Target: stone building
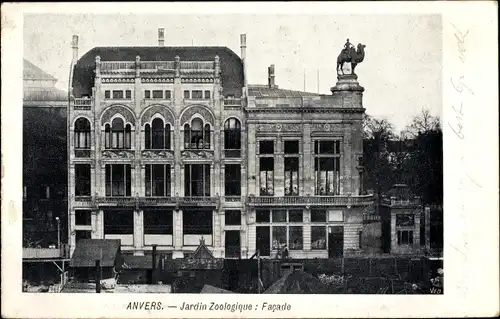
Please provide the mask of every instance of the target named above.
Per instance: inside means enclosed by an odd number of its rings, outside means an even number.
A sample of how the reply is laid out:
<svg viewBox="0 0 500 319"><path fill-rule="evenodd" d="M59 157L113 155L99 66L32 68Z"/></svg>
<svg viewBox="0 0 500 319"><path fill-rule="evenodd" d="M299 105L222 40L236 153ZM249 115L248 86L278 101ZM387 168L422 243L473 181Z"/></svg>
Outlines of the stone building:
<svg viewBox="0 0 500 319"><path fill-rule="evenodd" d="M259 250L261 256L273 257L287 244L291 257L321 258L359 251L364 213L372 202L371 197L362 195L362 91L354 75L341 77L329 96L281 89L275 83L274 65L269 68L268 85L247 85L246 36L241 34L241 57L226 47L164 47L164 30L159 28L158 47L97 47L78 57L78 36L73 37L69 117L68 127L70 244L73 250L79 239L120 239L122 252L143 255L157 245L160 252L181 258L192 254L202 239L216 258L249 258Z"/></svg>

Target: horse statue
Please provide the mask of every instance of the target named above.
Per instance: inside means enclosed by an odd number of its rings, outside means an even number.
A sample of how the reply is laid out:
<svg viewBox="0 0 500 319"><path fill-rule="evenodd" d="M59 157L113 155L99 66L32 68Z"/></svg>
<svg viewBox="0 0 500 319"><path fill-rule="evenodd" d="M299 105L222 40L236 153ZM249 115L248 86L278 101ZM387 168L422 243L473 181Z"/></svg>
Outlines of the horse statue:
<svg viewBox="0 0 500 319"><path fill-rule="evenodd" d="M355 74L355 67L364 60L365 54L364 48L367 47L360 43L357 46L357 50L355 50L353 45L347 42L344 49L342 50L337 59L337 74L340 70L344 76L344 73L342 67L344 63L351 63L352 69L352 74Z"/></svg>

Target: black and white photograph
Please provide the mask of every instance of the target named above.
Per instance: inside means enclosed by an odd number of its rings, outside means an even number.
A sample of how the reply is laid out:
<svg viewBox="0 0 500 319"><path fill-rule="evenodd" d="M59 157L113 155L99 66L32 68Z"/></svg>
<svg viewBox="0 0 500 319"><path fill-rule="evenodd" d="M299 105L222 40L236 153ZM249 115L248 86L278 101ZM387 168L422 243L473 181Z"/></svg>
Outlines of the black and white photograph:
<svg viewBox="0 0 500 319"><path fill-rule="evenodd" d="M265 295L446 295L444 277L456 265L447 261L445 233L457 231L444 203L444 135L463 136L471 129L457 121L465 106L445 117L443 96L451 84L466 99L475 97L474 84L461 77L443 79L445 17L436 13L364 14L306 13L287 14L149 13L73 13L23 13L22 32L22 143L22 195L18 220L22 222L22 277L16 288L29 295L67 294L121 294L127 310L140 310L144 305L122 294L202 294ZM174 307L179 315L218 307L232 314L248 310L272 310L271 315L290 316L287 302L225 302L221 295L211 302L169 302L155 297L147 307L154 312ZM480 37L456 28L454 34L464 61L466 42ZM481 188L479 179L464 171L469 183ZM8 138L2 128L2 144Z"/></svg>

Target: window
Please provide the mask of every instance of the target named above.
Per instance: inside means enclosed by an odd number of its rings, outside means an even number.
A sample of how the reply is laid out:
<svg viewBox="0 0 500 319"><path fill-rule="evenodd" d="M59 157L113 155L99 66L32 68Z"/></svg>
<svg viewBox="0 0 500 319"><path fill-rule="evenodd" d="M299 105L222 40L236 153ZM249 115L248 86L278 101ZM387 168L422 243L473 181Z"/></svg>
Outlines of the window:
<svg viewBox="0 0 500 319"><path fill-rule="evenodd" d="M145 196L162 197L167 197L171 196L171 169L170 165L158 164L150 164L145 167Z"/></svg>
<svg viewBox="0 0 500 319"><path fill-rule="evenodd" d="M150 91L151 90L145 90L144 93L144 97L145 99L149 99L151 98Z"/></svg>
<svg viewBox="0 0 500 319"><path fill-rule="evenodd" d="M238 164L225 164L225 196L241 196L241 166Z"/></svg>
<svg viewBox="0 0 500 319"><path fill-rule="evenodd" d="M274 141L272 140L261 140L263 141L259 141L259 153L262 154L273 154L274 152Z"/></svg>
<svg viewBox="0 0 500 319"><path fill-rule="evenodd" d="M143 220L144 222L144 234L155 235L173 235L173 210L153 209L148 210L144 210Z"/></svg>
<svg viewBox="0 0 500 319"><path fill-rule="evenodd" d="M298 154L299 152L299 141L294 140L292 141L284 141L284 150L285 154Z"/></svg>
<svg viewBox="0 0 500 319"><path fill-rule="evenodd" d="M303 248L303 227L301 226L289 226L289 249L292 250L302 250Z"/></svg>
<svg viewBox="0 0 500 319"><path fill-rule="evenodd" d="M211 92L208 90L207 89L204 93L205 100L206 99L210 99L211 97Z"/></svg>
<svg viewBox="0 0 500 319"><path fill-rule="evenodd" d="M105 98L106 99L110 99L111 96L110 91L111 90L105 90L104 94Z"/></svg>
<svg viewBox="0 0 500 319"><path fill-rule="evenodd" d="M91 169L90 164L75 164L75 196L91 196Z"/></svg>
<svg viewBox="0 0 500 319"><path fill-rule="evenodd" d="M261 157L260 160L260 196L274 196L274 159L271 157Z"/></svg>
<svg viewBox="0 0 500 319"><path fill-rule="evenodd" d="M185 165L185 196L210 196L210 164L193 164L191 165Z"/></svg>
<svg viewBox="0 0 500 319"><path fill-rule="evenodd" d="M190 124L184 124L184 149L210 149L211 129L210 124L206 123L205 126L202 120L198 118L194 118Z"/></svg>
<svg viewBox="0 0 500 319"><path fill-rule="evenodd" d="M76 243L83 239L91 239L91 231L83 230L75 230L75 239Z"/></svg>
<svg viewBox="0 0 500 319"><path fill-rule="evenodd" d="M256 210L256 222L259 223L269 223L270 221L270 211L268 210Z"/></svg>
<svg viewBox="0 0 500 319"><path fill-rule="evenodd" d="M225 121L224 128L224 149L241 149L241 125L239 120L235 118L230 118Z"/></svg>
<svg viewBox="0 0 500 319"><path fill-rule="evenodd" d="M359 231L358 234L359 249L362 249L363 245L362 241L363 241L362 231Z"/></svg>
<svg viewBox="0 0 500 319"><path fill-rule="evenodd" d="M123 91L121 90L113 90L112 93L113 99L123 99L124 95L123 96Z"/></svg>
<svg viewBox="0 0 500 319"><path fill-rule="evenodd" d="M170 90L166 90L165 93L165 99L171 99L171 92Z"/></svg>
<svg viewBox="0 0 500 319"><path fill-rule="evenodd" d="M272 213L272 221L273 223L278 222L282 222L286 223L287 221L287 211L285 210L273 210Z"/></svg>
<svg viewBox="0 0 500 319"><path fill-rule="evenodd" d="M106 196L131 196L131 165L127 164L107 164L105 167L105 184Z"/></svg>
<svg viewBox="0 0 500 319"><path fill-rule="evenodd" d="M303 221L303 211L301 210L289 210L289 222L302 223Z"/></svg>
<svg viewBox="0 0 500 319"><path fill-rule="evenodd" d="M212 235L213 223L213 214L211 210L187 210L183 212L183 234L188 235L201 234Z"/></svg>
<svg viewBox="0 0 500 319"><path fill-rule="evenodd" d="M226 210L225 213L225 225L232 226L237 226L241 225L241 211L239 210Z"/></svg>
<svg viewBox="0 0 500 319"><path fill-rule="evenodd" d="M203 99L203 92L199 90L194 90L190 93L192 94L192 99Z"/></svg>
<svg viewBox="0 0 500 319"><path fill-rule="evenodd" d="M285 196L295 196L299 195L299 157L286 157L284 162L285 166Z"/></svg>
<svg viewBox="0 0 500 319"><path fill-rule="evenodd" d="M184 99L190 99L190 91L186 90L184 92Z"/></svg>
<svg viewBox="0 0 500 319"><path fill-rule="evenodd" d="M340 141L336 140L316 140L314 144L315 149L314 152L316 154L335 154L339 155L340 153Z"/></svg>
<svg viewBox="0 0 500 319"><path fill-rule="evenodd" d="M78 225L87 225L85 226L91 225L91 211L89 210L75 210L75 224Z"/></svg>
<svg viewBox="0 0 500 319"><path fill-rule="evenodd" d="M152 122L152 125L146 123L144 133L145 131L145 149L170 149L170 139L171 129L168 123L164 125L163 121L159 118L155 118Z"/></svg>
<svg viewBox="0 0 500 319"><path fill-rule="evenodd" d="M82 117L82 118L77 119L75 123L75 149L90 149L90 142L91 144L90 138L91 130L90 123L88 119Z"/></svg>
<svg viewBox="0 0 500 319"><path fill-rule="evenodd" d="M287 227L285 226L272 226L272 248L274 249L283 248L283 247L287 242Z"/></svg>
<svg viewBox="0 0 500 319"><path fill-rule="evenodd" d="M122 149L131 149L131 125L127 124L125 127L122 118L116 118L112 120L111 127L107 123L105 129L105 148Z"/></svg>
<svg viewBox="0 0 500 319"><path fill-rule="evenodd" d="M126 99L131 99L131 90L126 90L125 93Z"/></svg>
<svg viewBox="0 0 500 319"><path fill-rule="evenodd" d="M152 93L153 99L162 99L163 97L163 91L161 90L153 90Z"/></svg>
<svg viewBox="0 0 500 319"><path fill-rule="evenodd" d="M326 227L324 226L311 226L311 249L316 250L322 250L326 249Z"/></svg>
<svg viewBox="0 0 500 319"><path fill-rule="evenodd" d="M398 236L397 241L398 245L412 245L413 243L413 231L409 230L399 230L397 234Z"/></svg>
<svg viewBox="0 0 500 319"><path fill-rule="evenodd" d="M324 223L327 221L327 217L326 210L321 209L321 210L316 209L312 209L311 212L311 222L320 223Z"/></svg>
<svg viewBox="0 0 500 319"><path fill-rule="evenodd" d="M316 187L315 191L316 195L340 195L340 157L315 157L315 183Z"/></svg>
<svg viewBox="0 0 500 319"><path fill-rule="evenodd" d="M114 210L104 210L104 234L114 234L118 235L133 234L134 230L134 221L133 210Z"/></svg>
<svg viewBox="0 0 500 319"><path fill-rule="evenodd" d="M425 246L425 217L423 214L420 218L420 244L421 246Z"/></svg>

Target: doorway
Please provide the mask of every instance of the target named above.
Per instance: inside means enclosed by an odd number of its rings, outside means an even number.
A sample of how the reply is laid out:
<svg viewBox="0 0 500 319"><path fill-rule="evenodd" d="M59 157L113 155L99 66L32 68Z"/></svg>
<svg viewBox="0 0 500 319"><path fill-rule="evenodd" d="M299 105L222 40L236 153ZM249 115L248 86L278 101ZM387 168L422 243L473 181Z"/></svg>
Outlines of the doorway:
<svg viewBox="0 0 500 319"><path fill-rule="evenodd" d="M260 252L260 256L270 256L270 226L257 226L256 229L256 247Z"/></svg>
<svg viewBox="0 0 500 319"><path fill-rule="evenodd" d="M238 230L226 230L225 233L225 254L226 258L241 258L240 231Z"/></svg>
<svg viewBox="0 0 500 319"><path fill-rule="evenodd" d="M328 254L329 258L336 258L341 257L343 256L344 234L344 230L343 226L329 226L328 235Z"/></svg>

